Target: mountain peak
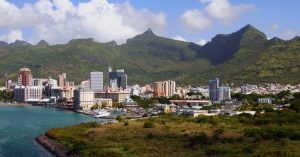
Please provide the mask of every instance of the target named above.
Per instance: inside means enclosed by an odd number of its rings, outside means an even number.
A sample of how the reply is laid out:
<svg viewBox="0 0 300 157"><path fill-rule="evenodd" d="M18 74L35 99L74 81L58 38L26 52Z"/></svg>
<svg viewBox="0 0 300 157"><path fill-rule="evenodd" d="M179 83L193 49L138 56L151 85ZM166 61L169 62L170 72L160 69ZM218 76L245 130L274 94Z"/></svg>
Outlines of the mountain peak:
<svg viewBox="0 0 300 157"><path fill-rule="evenodd" d="M0 47L2 47L8 45L6 42L2 41L0 41Z"/></svg>
<svg viewBox="0 0 300 157"><path fill-rule="evenodd" d="M42 46L49 46L49 44L44 40L40 40L37 44L37 45Z"/></svg>
<svg viewBox="0 0 300 157"><path fill-rule="evenodd" d="M113 47L117 46L117 42L113 40L114 41L111 41L104 43L105 45Z"/></svg>
<svg viewBox="0 0 300 157"><path fill-rule="evenodd" d="M26 41L20 40L14 40L16 41L12 43L9 45L16 46L27 46L32 45Z"/></svg>
<svg viewBox="0 0 300 157"><path fill-rule="evenodd" d="M140 35L146 35L155 36L155 35L150 27L149 29L148 27L147 31L146 31Z"/></svg>

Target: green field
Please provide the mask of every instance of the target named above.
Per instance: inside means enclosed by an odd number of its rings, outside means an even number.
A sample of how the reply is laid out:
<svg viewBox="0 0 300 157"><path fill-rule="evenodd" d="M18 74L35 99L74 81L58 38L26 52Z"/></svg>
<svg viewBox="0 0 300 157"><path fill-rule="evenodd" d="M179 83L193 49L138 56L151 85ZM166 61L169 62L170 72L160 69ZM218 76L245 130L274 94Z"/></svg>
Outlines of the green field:
<svg viewBox="0 0 300 157"><path fill-rule="evenodd" d="M66 145L71 151L83 156L112 156L120 157L143 156L152 157L163 156L178 157L219 156L268 156L272 157L277 156L300 156L300 114L293 112L280 111L252 116L246 114L232 117L225 116L207 117L203 116L195 118L182 117L171 115L163 115L159 117L141 120L106 124L100 125L96 123L89 123L63 128L57 128L48 131L46 135Z"/></svg>

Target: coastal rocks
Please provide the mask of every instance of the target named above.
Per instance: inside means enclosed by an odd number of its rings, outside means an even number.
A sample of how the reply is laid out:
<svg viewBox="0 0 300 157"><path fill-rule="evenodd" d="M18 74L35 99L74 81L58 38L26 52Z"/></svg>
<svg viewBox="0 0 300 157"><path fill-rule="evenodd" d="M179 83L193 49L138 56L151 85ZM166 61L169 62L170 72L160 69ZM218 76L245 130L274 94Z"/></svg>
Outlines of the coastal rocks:
<svg viewBox="0 0 300 157"><path fill-rule="evenodd" d="M68 151L67 147L64 145L48 137L44 134L37 137L36 136L36 141L49 151L55 155L57 157L79 157L79 155L73 153Z"/></svg>

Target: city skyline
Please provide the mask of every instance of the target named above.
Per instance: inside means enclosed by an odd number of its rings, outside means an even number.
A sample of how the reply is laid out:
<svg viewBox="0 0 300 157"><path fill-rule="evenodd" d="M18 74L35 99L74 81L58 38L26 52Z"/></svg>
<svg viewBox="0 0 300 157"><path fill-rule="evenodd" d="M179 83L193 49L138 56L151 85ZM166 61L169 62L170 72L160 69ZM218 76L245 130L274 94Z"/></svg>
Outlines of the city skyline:
<svg viewBox="0 0 300 157"><path fill-rule="evenodd" d="M145 31L149 28L153 29L158 35L179 40L185 40L201 44L203 44L210 40L215 34L222 33L229 33L247 24L251 24L266 33L268 38L276 36L285 39L290 39L299 34L299 21L297 15L299 14L298 7L300 2L295 0L287 2L262 1L216 0L202 0L176 1L176 3L170 3L166 0L160 1L160 6L152 2L133 0L129 1L119 0L63 0L58 1L42 0L23 0L19 1L13 0L9 1L4 0L0 1L1 14L8 15L0 18L0 40L8 42L12 42L17 39L29 41L33 44L37 43L39 40L44 39L51 44L65 43L74 38L93 38L100 42L107 42L115 39L119 44L124 43L127 39L132 37ZM106 21L104 23L98 21Z"/></svg>

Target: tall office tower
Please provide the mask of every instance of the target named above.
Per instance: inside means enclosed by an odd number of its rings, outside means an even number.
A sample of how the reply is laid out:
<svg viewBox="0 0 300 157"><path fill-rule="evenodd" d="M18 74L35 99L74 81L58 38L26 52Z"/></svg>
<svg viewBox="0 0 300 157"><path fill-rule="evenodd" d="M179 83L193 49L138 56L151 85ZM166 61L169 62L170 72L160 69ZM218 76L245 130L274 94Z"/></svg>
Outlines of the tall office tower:
<svg viewBox="0 0 300 157"><path fill-rule="evenodd" d="M217 78L214 80L209 80L209 96L210 100L214 101L218 101L219 100L218 97L219 79Z"/></svg>
<svg viewBox="0 0 300 157"><path fill-rule="evenodd" d="M176 85L175 81L168 80L168 81L159 82L155 82L154 89L154 96L157 97L162 97L160 96L167 97L172 97L175 93L175 89Z"/></svg>
<svg viewBox="0 0 300 157"><path fill-rule="evenodd" d="M97 91L103 90L103 72L91 72L90 75L90 86L91 90L96 91Z"/></svg>
<svg viewBox="0 0 300 157"><path fill-rule="evenodd" d="M22 68L19 70L18 79L18 85L21 86L31 86L32 84L32 74L30 69L26 68Z"/></svg>
<svg viewBox="0 0 300 157"><path fill-rule="evenodd" d="M156 97L160 97L165 95L164 90L164 86L163 82L159 81L161 82L155 82L154 87L154 96Z"/></svg>
<svg viewBox="0 0 300 157"><path fill-rule="evenodd" d="M66 81L67 83L66 77L66 73L62 73L61 75L58 75L58 79L59 83L58 81L59 88L60 87L62 88L66 86Z"/></svg>
<svg viewBox="0 0 300 157"><path fill-rule="evenodd" d="M109 69L109 84L111 88L112 86L112 89L115 85L119 88L121 88L126 89L127 87L127 75L124 70L125 69L119 69L115 71L112 71L111 66Z"/></svg>
<svg viewBox="0 0 300 157"><path fill-rule="evenodd" d="M231 100L231 91L230 87L224 86L220 86L218 89L218 101Z"/></svg>

